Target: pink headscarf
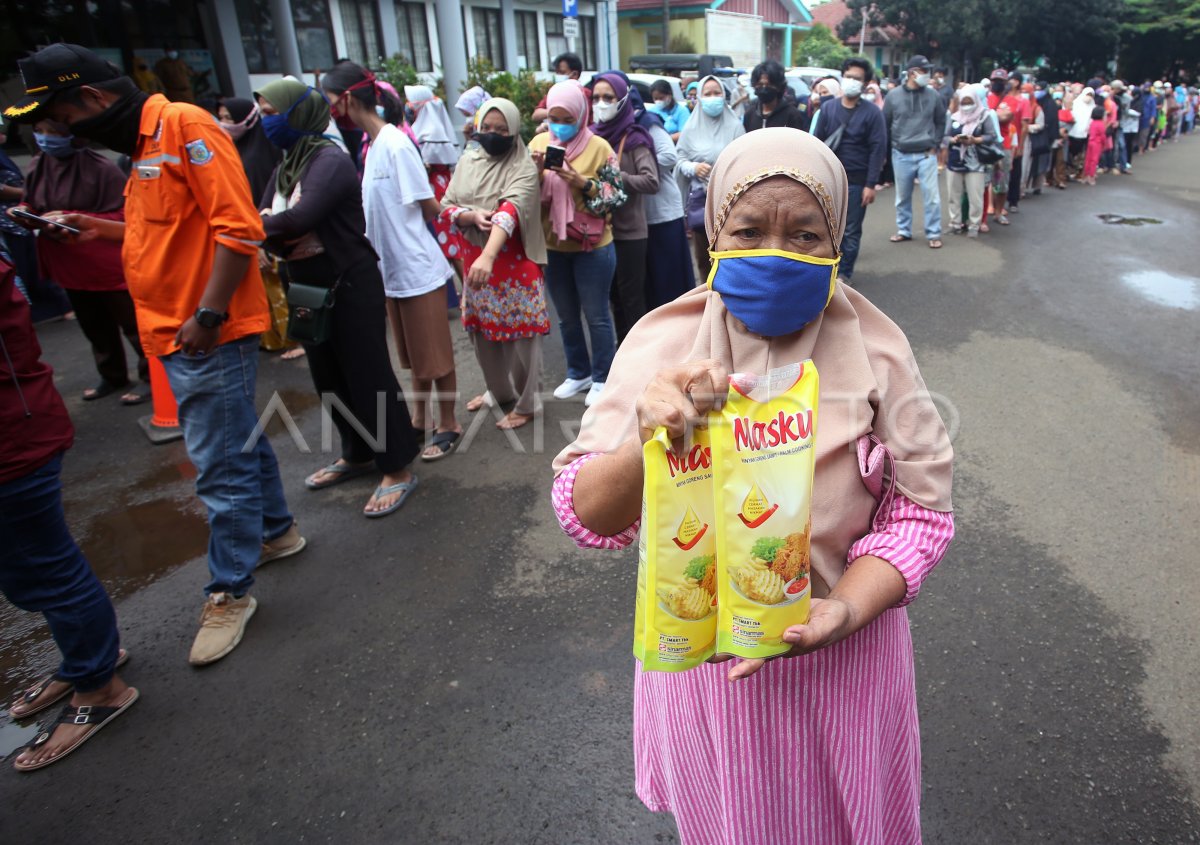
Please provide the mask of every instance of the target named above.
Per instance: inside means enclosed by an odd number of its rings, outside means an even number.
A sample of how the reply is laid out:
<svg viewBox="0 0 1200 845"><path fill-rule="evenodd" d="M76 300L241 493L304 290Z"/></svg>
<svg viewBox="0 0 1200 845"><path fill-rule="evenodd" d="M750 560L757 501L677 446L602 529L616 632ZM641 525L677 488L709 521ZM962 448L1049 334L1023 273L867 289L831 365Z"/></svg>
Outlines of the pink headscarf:
<svg viewBox="0 0 1200 845"><path fill-rule="evenodd" d="M572 161L586 150L593 136L586 123L588 113L587 96L582 86L575 79L554 84L548 92L546 102L548 111L561 107L571 115L578 130L576 135L564 144L566 162ZM552 230L559 240L567 240L567 226L575 217L575 201L570 185L557 173L546 169L542 182L541 195L544 202L548 201L550 206L549 214Z"/></svg>

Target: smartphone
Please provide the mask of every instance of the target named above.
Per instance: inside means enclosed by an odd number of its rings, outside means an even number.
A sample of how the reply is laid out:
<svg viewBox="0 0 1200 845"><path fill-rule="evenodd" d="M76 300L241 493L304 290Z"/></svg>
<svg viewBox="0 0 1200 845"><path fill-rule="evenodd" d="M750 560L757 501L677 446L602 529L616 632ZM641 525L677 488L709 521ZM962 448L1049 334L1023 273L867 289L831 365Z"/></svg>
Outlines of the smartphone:
<svg viewBox="0 0 1200 845"><path fill-rule="evenodd" d="M544 157L544 163L546 168L562 168L565 162L565 148L553 145L549 145L546 149Z"/></svg>
<svg viewBox="0 0 1200 845"><path fill-rule="evenodd" d="M74 235L79 235L81 230L34 214L18 208L12 210L12 214L16 217L45 226L55 227Z"/></svg>

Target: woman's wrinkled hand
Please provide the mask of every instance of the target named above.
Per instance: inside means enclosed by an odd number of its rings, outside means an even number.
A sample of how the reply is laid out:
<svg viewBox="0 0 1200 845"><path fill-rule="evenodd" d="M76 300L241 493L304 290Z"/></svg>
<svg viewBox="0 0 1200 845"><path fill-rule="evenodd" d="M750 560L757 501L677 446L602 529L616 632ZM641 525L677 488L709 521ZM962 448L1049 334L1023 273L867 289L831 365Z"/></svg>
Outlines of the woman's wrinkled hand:
<svg viewBox="0 0 1200 845"><path fill-rule="evenodd" d="M708 412L721 409L725 402L729 387L729 373L720 362L713 360L702 360L664 369L656 374L636 402L635 409L638 421L640 439L643 444L653 437L655 430L660 426L665 426L676 450L682 449L684 439L696 425L703 423Z"/></svg>
<svg viewBox="0 0 1200 845"><path fill-rule="evenodd" d="M812 599L809 623L790 627L783 633L783 640L792 646L789 651L770 660L792 658L811 653L839 642L847 637L854 629L852 608L847 602L837 599L828 598L824 599ZM735 681L747 678L759 671L767 660L763 659L743 659L729 670L728 680ZM731 659L729 655L717 655L711 662L722 662Z"/></svg>

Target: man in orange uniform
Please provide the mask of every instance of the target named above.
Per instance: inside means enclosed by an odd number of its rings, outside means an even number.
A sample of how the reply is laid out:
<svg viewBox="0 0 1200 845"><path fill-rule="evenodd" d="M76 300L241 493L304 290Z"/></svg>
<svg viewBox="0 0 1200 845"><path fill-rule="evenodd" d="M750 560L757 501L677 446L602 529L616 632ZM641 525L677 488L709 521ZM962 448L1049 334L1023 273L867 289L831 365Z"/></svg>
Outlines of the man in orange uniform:
<svg viewBox="0 0 1200 845"><path fill-rule="evenodd" d="M21 122L47 118L69 125L72 132L134 158L123 223L74 214L48 215L80 230L78 237L122 240L127 283L136 305L142 343L148 355L160 356L175 395L188 454L197 469L196 491L207 507L210 527L208 558L212 578L189 662L199 666L225 657L240 641L257 602L248 593L256 565L301 551L305 546L284 497L276 458L266 437L250 440L258 420L254 405L258 336L270 323L265 292L254 257L263 232L238 153L226 132L203 109L142 92L114 66L82 46L56 43L19 62L28 95L4 113Z"/></svg>

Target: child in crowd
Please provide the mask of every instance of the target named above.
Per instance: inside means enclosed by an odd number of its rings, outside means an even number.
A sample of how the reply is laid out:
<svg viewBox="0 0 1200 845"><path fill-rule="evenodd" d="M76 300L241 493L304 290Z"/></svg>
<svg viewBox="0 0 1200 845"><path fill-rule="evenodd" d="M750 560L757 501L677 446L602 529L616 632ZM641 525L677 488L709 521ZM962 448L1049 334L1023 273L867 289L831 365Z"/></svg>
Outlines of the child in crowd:
<svg viewBox="0 0 1200 845"><path fill-rule="evenodd" d="M1105 146L1106 140L1104 107L1096 106L1093 110L1091 123L1089 127L1086 156L1084 170L1084 183L1092 186L1096 184L1095 178L1099 162Z"/></svg>

